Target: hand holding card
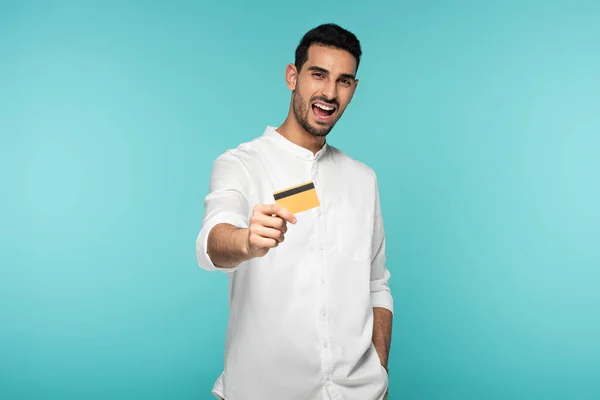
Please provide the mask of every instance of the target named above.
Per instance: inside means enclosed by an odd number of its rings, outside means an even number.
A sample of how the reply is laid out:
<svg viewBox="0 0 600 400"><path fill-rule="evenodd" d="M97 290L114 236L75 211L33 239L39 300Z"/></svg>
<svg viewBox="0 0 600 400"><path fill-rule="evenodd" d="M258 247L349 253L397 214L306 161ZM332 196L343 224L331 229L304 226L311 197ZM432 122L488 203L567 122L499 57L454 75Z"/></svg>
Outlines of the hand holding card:
<svg viewBox="0 0 600 400"><path fill-rule="evenodd" d="M287 222L295 224L296 220L295 216L287 210L276 204L270 204L268 205L258 205L254 207L250 221L248 232L247 247L247 252L250 257L261 257L267 254L270 249L276 247L284 240L284 236L287 231Z"/></svg>
<svg viewBox="0 0 600 400"><path fill-rule="evenodd" d="M270 249L276 247L284 241L287 230L287 223L295 224L297 221L294 214L316 207L320 205L313 182L309 182L301 185L296 186L274 193L275 204L254 206L248 231L247 249L248 253L251 257L261 257L267 254Z"/></svg>

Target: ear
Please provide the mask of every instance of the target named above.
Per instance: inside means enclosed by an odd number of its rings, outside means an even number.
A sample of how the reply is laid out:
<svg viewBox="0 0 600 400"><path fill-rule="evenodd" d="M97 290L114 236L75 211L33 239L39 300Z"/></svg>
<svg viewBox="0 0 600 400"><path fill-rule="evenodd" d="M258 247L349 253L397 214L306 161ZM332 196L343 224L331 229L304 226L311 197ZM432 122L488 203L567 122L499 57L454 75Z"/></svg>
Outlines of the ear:
<svg viewBox="0 0 600 400"><path fill-rule="evenodd" d="M286 83L288 87L292 92L296 89L297 79L297 70L295 65L293 64L289 64L286 69L286 73L285 75L286 79Z"/></svg>
<svg viewBox="0 0 600 400"><path fill-rule="evenodd" d="M355 80L352 87L352 92L350 97L349 104L350 104L354 96L359 82L358 79L355 79Z"/></svg>

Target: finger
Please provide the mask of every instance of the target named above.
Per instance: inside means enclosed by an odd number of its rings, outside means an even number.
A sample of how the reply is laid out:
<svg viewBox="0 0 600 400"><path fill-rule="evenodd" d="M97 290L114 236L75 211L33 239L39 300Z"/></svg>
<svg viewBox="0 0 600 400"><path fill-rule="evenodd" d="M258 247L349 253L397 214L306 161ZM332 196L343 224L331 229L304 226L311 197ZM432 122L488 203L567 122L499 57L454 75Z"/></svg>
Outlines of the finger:
<svg viewBox="0 0 600 400"><path fill-rule="evenodd" d="M276 215L284 220L293 224L297 223L296 222L296 217L288 210L281 206L277 204L271 204L262 206L260 210L265 214L270 215Z"/></svg>
<svg viewBox="0 0 600 400"><path fill-rule="evenodd" d="M278 241L279 242L283 242L284 238L283 232L277 229L267 227L263 226L258 226L255 230L255 234L261 237L265 238L274 239Z"/></svg>
<svg viewBox="0 0 600 400"><path fill-rule="evenodd" d="M277 206L276 213L274 213L285 221L295 224L297 221L295 215L285 208L278 205L275 206Z"/></svg>
<svg viewBox="0 0 600 400"><path fill-rule="evenodd" d="M285 234L287 231L287 225L285 221L281 218L276 216L272 216L263 214L257 214L252 221L260 225L267 227L276 229L281 231Z"/></svg>
<svg viewBox="0 0 600 400"><path fill-rule="evenodd" d="M259 236L255 236L251 241L254 247L258 248L267 249L273 248L278 246L279 242L275 239L267 238Z"/></svg>
<svg viewBox="0 0 600 400"><path fill-rule="evenodd" d="M287 226L285 221L279 217L262 214L259 211L250 217L250 228L257 227L266 227L275 229L279 230L284 233L288 232L287 231Z"/></svg>

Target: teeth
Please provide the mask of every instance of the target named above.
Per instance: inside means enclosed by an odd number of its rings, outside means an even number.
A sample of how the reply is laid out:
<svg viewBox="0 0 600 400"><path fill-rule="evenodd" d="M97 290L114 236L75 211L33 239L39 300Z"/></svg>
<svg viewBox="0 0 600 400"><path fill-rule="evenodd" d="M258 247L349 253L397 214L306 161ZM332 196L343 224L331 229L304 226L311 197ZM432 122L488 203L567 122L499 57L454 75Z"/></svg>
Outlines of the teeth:
<svg viewBox="0 0 600 400"><path fill-rule="evenodd" d="M323 104L319 103L315 103L315 107L316 106L324 110L329 111L333 110L335 108L332 106L327 106Z"/></svg>

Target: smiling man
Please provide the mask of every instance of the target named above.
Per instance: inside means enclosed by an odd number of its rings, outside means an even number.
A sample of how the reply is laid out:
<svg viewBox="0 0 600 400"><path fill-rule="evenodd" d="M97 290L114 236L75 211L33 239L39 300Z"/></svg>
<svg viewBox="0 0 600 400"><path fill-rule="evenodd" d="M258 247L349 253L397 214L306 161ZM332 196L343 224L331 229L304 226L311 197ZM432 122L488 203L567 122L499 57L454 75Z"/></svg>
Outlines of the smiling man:
<svg viewBox="0 0 600 400"><path fill-rule="evenodd" d="M288 118L277 128L268 126L263 135L221 154L213 165L209 194L205 200L205 216L196 244L198 264L205 270L228 272L230 313L226 340L225 367L214 386L213 395L227 400L334 399L380 400L386 397L388 385L387 362L390 349L393 303L388 283L390 274L385 264L385 239L377 179L372 169L327 143L326 138L353 98L358 82L356 76L362 53L360 43L354 34L333 23L316 27L305 34L296 50L295 63L286 67L286 83L292 93Z"/></svg>

